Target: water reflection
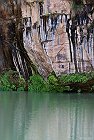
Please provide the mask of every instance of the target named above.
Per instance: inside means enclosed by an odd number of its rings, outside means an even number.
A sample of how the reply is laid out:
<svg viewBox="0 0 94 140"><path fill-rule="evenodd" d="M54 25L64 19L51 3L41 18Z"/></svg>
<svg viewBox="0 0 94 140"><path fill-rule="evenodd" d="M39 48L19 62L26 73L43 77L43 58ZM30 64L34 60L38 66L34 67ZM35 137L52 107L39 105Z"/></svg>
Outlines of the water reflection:
<svg viewBox="0 0 94 140"><path fill-rule="evenodd" d="M94 140L94 96L92 95L72 95L52 94L40 94L42 95L36 94L26 94L12 93L2 94L1 92L0 97L0 140Z"/></svg>

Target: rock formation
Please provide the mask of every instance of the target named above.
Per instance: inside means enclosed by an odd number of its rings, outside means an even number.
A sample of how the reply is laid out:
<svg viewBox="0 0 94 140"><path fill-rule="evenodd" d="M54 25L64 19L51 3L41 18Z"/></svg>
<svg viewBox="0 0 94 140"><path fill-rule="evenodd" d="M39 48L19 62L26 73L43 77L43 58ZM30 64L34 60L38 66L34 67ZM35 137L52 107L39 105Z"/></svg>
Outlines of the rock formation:
<svg viewBox="0 0 94 140"><path fill-rule="evenodd" d="M19 74L23 75L26 80L28 80L28 77L34 73L38 73L42 75L45 79L53 70L50 61L48 63L48 59L42 47L40 39L38 33L35 29L32 31L34 31L32 37L30 36L33 40L35 49L32 49L32 46L30 46L31 48L30 50L29 47L30 42L28 42L29 44L24 43L24 30L26 29L26 33L25 42L27 37L29 33L32 34L31 29L31 18L29 17L30 20L29 21L30 26L26 24L28 24L27 18L23 16L22 12L23 8L23 3L19 2L16 3L16 2L12 0L8 0L10 1L7 1L1 5L2 9L1 10L1 21L2 25L1 32L1 38L0 38L3 43L3 45L0 52L2 55L0 56L1 62L1 72L6 69L16 69L19 73ZM33 17L32 23L34 19L34 25L32 26L37 26L35 24L36 20ZM37 27L33 27L35 28ZM4 33L4 37L3 35ZM26 51L25 49L26 47ZM25 27L26 25L26 28Z"/></svg>
<svg viewBox="0 0 94 140"><path fill-rule="evenodd" d="M32 20L32 27L36 27L36 29L32 28L32 38L31 45L29 45L32 49L30 50L34 51L34 50L38 51L38 45L34 45L39 43L37 41L41 42L41 46L40 44L39 46L43 47L46 53L50 59L53 68L57 75L63 73L67 73L82 72L89 71L93 70L94 64L94 60L93 37L93 26L91 30L90 31L90 26L93 25L93 3L85 1L81 1L79 2L76 0L58 0L60 1L53 0L35 1L31 0L33 1L28 0L27 5L28 5L26 10L23 8L23 17L28 17L30 16ZM23 7L25 7L25 3L24 5Z"/></svg>
<svg viewBox="0 0 94 140"><path fill-rule="evenodd" d="M92 71L94 68L94 9L93 2L89 1L82 1L82 0L78 2L77 0L36 0L16 1L11 0L7 1L7 5L8 4L5 8L5 10L8 5L7 12L7 17L11 18L11 21L12 27L15 23L16 30L12 31L14 29L10 28L10 32L15 32L14 38L13 35L9 38L13 38L11 43L11 40L9 40L10 44L12 44L12 48L16 48L17 49L12 49L12 56L13 58L11 64L15 63L14 64L19 73L25 75L23 76L28 77L33 68L35 72L37 70L45 79L53 70L54 70L57 75L59 75L63 73L68 73L81 72ZM2 12L4 13L6 18L6 13Z"/></svg>

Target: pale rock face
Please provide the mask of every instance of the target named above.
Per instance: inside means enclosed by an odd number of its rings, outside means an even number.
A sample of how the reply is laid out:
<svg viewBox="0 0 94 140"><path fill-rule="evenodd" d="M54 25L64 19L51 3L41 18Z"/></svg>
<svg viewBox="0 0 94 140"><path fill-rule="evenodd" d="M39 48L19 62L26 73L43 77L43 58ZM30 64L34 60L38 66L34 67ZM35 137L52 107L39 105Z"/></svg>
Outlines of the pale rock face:
<svg viewBox="0 0 94 140"><path fill-rule="evenodd" d="M70 58L69 49L69 44L68 37L66 31L66 24L64 20L65 20L63 15L63 20L61 24L60 21L55 32L55 36L53 41L52 42L48 42L46 45L48 46L47 53L48 51L48 56L51 58L52 62L52 64L53 68L57 75L63 73L69 73ZM66 14L70 14L71 7L71 3L69 1L65 0L45 0L44 3L44 10L47 6L48 5L49 7L46 12L46 13L50 12L51 13L62 13L62 12ZM58 55L61 55L61 60L58 60Z"/></svg>
<svg viewBox="0 0 94 140"><path fill-rule="evenodd" d="M61 23L61 18L59 15L56 27L53 34L51 31L52 26L51 23L51 18L47 21L46 26L48 34L48 38L46 40L45 33L45 32L43 28L43 21L40 17L39 3L38 2L34 2L32 6L27 6L27 9L25 5L24 4L22 9L23 11L23 17L31 17L32 21L32 26L36 23L37 29L33 29L32 27L32 38L31 44L25 42L25 47L28 52L29 56L30 54L31 59L35 60L36 64L39 68L39 71L46 73L46 70L48 70L48 72L46 76L46 78L52 70L52 67L58 76L60 74L63 73L71 73L75 72L74 61L72 63L71 60L70 55L68 34L66 32L66 17L64 16L62 16L62 21ZM43 9L43 18L51 17L51 15L55 15L64 13L65 15L66 13L68 20L70 17L70 12L71 10L72 14L74 13L72 9L72 2L67 0L44 0ZM79 41L80 39L80 35L79 27L77 27L78 37L78 46L76 47L77 55L77 64L79 68L79 71L83 71L83 70L82 58L81 49L83 49L83 56L85 61L86 61L85 65L88 66L86 65L90 66L90 64L88 63L91 58L91 55L87 53L87 49L81 46ZM87 30L85 26L83 30L85 37L87 34ZM38 34L39 26L40 24L40 35ZM81 44L86 47L88 45L86 44ZM73 54L73 45L72 47L72 56ZM32 3L32 1L28 0L28 2ZM30 48L31 50L32 53L30 53ZM27 46L29 46L29 50L28 48ZM93 58L93 54L92 52L92 56ZM44 60L44 61L41 60L45 59ZM36 55L39 54L38 56ZM44 51L43 49L44 47ZM41 55L41 59L40 57Z"/></svg>
<svg viewBox="0 0 94 140"><path fill-rule="evenodd" d="M53 71L51 63L49 62L49 58L44 51L42 47L40 39L37 28L39 25L40 20L39 9L39 4L35 2L34 2L32 6L31 7L29 6L26 7L26 5L23 5L22 8L23 14L23 18L27 18L27 20L31 17L32 22L29 27L31 28L31 31L27 33L29 34L27 36L26 34L26 30L28 26L27 23L29 22L26 22L25 29L23 33L24 44L26 51L27 51L30 58L34 64L35 65L36 65L38 72L45 78L47 78L49 74ZM31 35L31 40L30 37L30 33Z"/></svg>
<svg viewBox="0 0 94 140"><path fill-rule="evenodd" d="M56 74L60 74L62 72L69 72L65 69L67 68L69 64L67 63L70 61L69 54L69 47L68 38L65 30L65 23L58 23L58 26L55 32L55 34L52 40L52 41L49 42L49 41L45 43L47 56L46 54L43 56L46 56L46 60L45 66L47 65L46 63L49 62L51 62L53 68L56 73ZM63 12L67 14L71 13L70 12L70 9L71 7L69 2L65 0L44 0L43 9L43 14L53 13L57 11L57 13L59 13ZM23 5L22 9L23 17L32 17L32 26L34 23L38 23L39 25L40 21L39 8L38 3L35 2L31 7L32 11L30 14L30 7L28 6ZM32 35L33 33L32 39L31 48L35 51L40 53L43 58L42 54L43 52L42 48L40 48L41 44L39 46L39 39L38 35L36 31L32 30ZM57 54L60 52L61 55L62 53L62 61L60 64L57 59ZM31 44L29 43L24 43L26 44L25 46L26 50L28 48L27 46L26 48L27 44ZM50 67L50 71L48 72L52 71ZM43 34L43 31L40 33ZM27 1L30 2L30 0ZM33 59L34 61L34 56ZM43 38L45 38L44 36ZM48 57L49 55L49 59ZM46 66L48 67L50 66ZM31 58L31 55L30 56Z"/></svg>
<svg viewBox="0 0 94 140"><path fill-rule="evenodd" d="M57 0L59 1L55 0L50 0L50 7L49 8L51 12L56 12L54 11L61 12L63 9L64 13L69 14L70 12L71 7L69 1L65 0Z"/></svg>

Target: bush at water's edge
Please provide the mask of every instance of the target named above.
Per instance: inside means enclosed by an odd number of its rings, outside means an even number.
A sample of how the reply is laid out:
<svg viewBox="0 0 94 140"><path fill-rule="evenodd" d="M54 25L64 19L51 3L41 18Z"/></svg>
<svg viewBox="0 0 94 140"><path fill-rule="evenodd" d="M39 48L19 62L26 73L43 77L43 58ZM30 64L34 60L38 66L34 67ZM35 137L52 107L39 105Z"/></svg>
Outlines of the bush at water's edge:
<svg viewBox="0 0 94 140"><path fill-rule="evenodd" d="M31 92L49 92L53 93L54 92L60 93L69 92L67 93L76 92L93 92L94 90L94 72L89 73L85 73L69 74L64 74L59 77L57 77L53 74L49 75L49 77L45 80L39 75L34 75L29 78L28 82L25 81L23 77L19 76L20 75L16 72L11 70L10 71L2 73L0 77L0 90L5 91L25 91L27 90Z"/></svg>

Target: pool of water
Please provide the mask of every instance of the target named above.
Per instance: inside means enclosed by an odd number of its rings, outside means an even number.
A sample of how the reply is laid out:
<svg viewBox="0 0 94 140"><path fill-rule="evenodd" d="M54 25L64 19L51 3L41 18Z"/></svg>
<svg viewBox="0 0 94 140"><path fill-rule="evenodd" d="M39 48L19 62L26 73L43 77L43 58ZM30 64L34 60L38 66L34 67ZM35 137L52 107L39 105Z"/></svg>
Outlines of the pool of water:
<svg viewBox="0 0 94 140"><path fill-rule="evenodd" d="M0 93L0 140L94 140L94 95L78 95L72 94L74 95L56 94L37 94L17 93Z"/></svg>

